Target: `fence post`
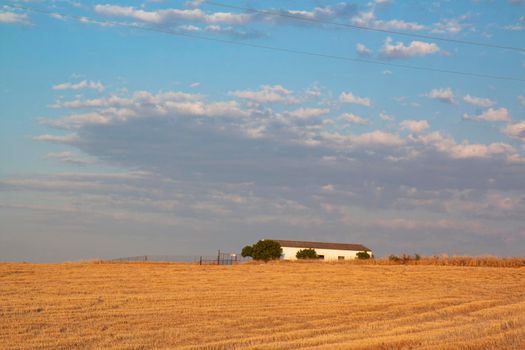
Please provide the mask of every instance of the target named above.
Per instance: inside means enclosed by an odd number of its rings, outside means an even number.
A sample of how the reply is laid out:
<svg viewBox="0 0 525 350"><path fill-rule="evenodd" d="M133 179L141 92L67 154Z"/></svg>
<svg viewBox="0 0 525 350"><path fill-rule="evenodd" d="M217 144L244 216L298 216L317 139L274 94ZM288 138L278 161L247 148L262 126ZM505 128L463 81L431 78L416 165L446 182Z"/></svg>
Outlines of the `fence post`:
<svg viewBox="0 0 525 350"><path fill-rule="evenodd" d="M200 256L199 266L200 265L202 265L202 256Z"/></svg>
<svg viewBox="0 0 525 350"><path fill-rule="evenodd" d="M220 265L220 250L218 250L217 263L217 265Z"/></svg>

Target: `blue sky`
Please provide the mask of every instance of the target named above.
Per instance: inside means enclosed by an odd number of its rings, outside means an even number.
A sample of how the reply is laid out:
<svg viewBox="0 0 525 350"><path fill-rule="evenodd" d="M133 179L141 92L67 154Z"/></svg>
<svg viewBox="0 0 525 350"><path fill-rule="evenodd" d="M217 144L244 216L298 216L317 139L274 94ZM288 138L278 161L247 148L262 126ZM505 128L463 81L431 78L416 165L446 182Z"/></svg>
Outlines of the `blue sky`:
<svg viewBox="0 0 525 350"><path fill-rule="evenodd" d="M140 254L205 255L218 249L234 251L263 237L359 243L372 247L379 256L392 253L520 255L525 248L525 5L524 1L375 1L357 2L319 1L214 2L196 1L95 2L53 1L0 1L0 259L41 261L128 256ZM278 51L282 49L325 55L325 57Z"/></svg>

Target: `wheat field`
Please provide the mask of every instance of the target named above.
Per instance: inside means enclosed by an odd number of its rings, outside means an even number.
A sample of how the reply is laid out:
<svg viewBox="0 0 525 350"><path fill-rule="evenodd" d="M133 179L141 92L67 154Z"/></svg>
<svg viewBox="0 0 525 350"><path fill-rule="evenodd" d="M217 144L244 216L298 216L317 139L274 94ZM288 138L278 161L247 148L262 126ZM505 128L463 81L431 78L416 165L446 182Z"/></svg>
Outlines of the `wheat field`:
<svg viewBox="0 0 525 350"><path fill-rule="evenodd" d="M6 349L369 349L525 349L525 268L406 265L361 265L341 263L288 263L246 264L231 266L202 266L190 264L158 263L119 263L83 262L58 264L0 264L0 347Z"/></svg>

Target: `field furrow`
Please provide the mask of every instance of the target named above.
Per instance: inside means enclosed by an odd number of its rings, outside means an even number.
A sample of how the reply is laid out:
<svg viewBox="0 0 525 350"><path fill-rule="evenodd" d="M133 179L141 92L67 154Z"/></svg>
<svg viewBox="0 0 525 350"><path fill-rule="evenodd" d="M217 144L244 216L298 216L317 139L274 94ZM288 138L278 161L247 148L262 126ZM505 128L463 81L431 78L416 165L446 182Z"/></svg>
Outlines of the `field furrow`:
<svg viewBox="0 0 525 350"><path fill-rule="evenodd" d="M0 264L0 349L172 349L201 350L250 349L254 350L301 349L525 349L525 268L487 267L368 265L309 263L289 263L249 264L230 266L201 266L189 264L85 262L50 265L16 264Z"/></svg>

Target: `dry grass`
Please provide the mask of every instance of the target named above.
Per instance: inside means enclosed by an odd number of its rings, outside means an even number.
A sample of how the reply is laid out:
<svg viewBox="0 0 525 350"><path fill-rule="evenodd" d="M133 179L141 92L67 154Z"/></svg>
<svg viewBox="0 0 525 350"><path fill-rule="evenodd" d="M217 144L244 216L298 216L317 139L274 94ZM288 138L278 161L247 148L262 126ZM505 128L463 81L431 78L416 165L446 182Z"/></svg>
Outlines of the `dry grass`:
<svg viewBox="0 0 525 350"><path fill-rule="evenodd" d="M139 263L97 263L89 262L51 265L17 264L0 264L0 347L7 349L235 349L525 349L525 268L460 267L424 265L366 265L319 263L288 263L248 264L233 266L202 266L186 264Z"/></svg>
<svg viewBox="0 0 525 350"><path fill-rule="evenodd" d="M493 256L453 256L451 257L447 255L433 256L423 256L418 259L414 256L404 254L396 257L398 259L386 258L363 260L348 260L343 263L358 265L421 265L444 266L455 266L478 267L525 267L525 258L520 258L516 257L512 258L501 258ZM338 261L337 263L342 263Z"/></svg>

